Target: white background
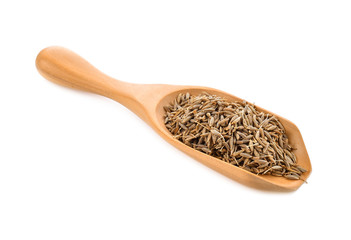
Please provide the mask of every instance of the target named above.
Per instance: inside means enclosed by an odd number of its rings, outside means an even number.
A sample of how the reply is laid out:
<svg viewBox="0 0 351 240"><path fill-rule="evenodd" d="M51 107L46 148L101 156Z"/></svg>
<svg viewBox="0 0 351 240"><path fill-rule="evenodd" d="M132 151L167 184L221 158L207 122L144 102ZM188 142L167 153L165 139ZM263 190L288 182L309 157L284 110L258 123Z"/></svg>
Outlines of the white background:
<svg viewBox="0 0 351 240"><path fill-rule="evenodd" d="M350 151L350 115L351 45L351 1L114 1L2 1L0 7L0 239L254 239L304 239L320 237L338 239L349 239L351 166ZM41 49L52 45L59 45L72 49L109 75L127 82L202 85L224 90L274 112L294 122L300 129L312 162L313 171L308 182L294 193L267 193L243 186L205 167L166 143L143 122L120 104L102 97L60 87L49 82L38 74L34 64L36 55Z"/></svg>

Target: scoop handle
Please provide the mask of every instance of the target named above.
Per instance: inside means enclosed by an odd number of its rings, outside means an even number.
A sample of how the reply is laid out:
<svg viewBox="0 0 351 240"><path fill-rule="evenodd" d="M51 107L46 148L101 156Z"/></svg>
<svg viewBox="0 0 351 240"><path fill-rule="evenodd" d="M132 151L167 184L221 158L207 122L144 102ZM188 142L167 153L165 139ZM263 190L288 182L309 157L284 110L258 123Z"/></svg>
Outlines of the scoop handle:
<svg viewBox="0 0 351 240"><path fill-rule="evenodd" d="M36 66L41 75L45 78L60 85L94 93L116 100L134 112L142 118L144 114L143 107L136 97L137 93L143 88L143 85L128 83L114 79L106 75L97 69L84 59L75 53L65 48L56 46L43 49L38 55L36 59Z"/></svg>
<svg viewBox="0 0 351 240"><path fill-rule="evenodd" d="M43 49L38 55L36 59L36 66L41 75L47 79L57 84L102 95L114 99L121 103L125 102L125 98L132 98L131 88L137 84L131 84L114 79L101 72L84 59L75 53L65 48L53 46Z"/></svg>

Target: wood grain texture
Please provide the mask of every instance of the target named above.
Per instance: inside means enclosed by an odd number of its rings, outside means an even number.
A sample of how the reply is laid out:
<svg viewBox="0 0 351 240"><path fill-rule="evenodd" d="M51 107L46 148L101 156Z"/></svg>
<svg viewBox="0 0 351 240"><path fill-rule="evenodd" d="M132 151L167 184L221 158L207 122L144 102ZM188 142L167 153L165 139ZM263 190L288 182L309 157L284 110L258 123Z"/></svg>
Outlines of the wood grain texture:
<svg viewBox="0 0 351 240"><path fill-rule="evenodd" d="M49 47L41 51L38 55L36 61L36 65L38 70L42 76L51 81L64 86L94 93L110 98L122 104L136 114L148 124L162 137L168 142L180 150L212 169L230 178L247 186L263 190L274 191L292 191L298 189L304 182L300 180L289 180L285 178L263 175L265 176L254 174L189 147L174 138L169 131L165 128L163 117L164 113L163 106L168 105L180 92L188 92L191 94L199 94L205 92L223 97L230 101L241 101L244 100L219 90L206 87L190 86L165 85L161 84L134 84L128 83L111 78L98 70L85 60L70 50L60 47ZM309 157L300 132L296 125L288 120L262 108L256 106L257 110L269 113L279 118L286 130L290 145L297 150L294 152L297 158L297 163L308 171L302 174L301 178L306 180L310 174L312 169Z"/></svg>

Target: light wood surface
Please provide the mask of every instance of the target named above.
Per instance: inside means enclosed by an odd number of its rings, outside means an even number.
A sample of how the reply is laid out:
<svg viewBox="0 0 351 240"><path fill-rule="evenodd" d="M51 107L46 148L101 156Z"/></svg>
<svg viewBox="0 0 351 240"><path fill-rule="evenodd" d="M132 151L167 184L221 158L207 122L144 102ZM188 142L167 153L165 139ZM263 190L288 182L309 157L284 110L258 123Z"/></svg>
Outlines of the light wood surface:
<svg viewBox="0 0 351 240"><path fill-rule="evenodd" d="M210 168L230 178L247 186L263 190L274 191L290 191L298 189L304 182L301 180L290 180L280 177L256 175L247 171L193 149L173 138L171 134L165 127L163 117L164 113L163 106L168 104L181 92L188 92L192 94L197 94L205 91L209 93L224 97L230 101L242 101L242 99L219 90L206 87L190 86L182 86L158 84L134 84L121 81L112 78L99 71L85 60L70 50L60 47L49 47L41 51L38 55L36 61L36 65L39 72L47 79L58 84L69 87L98 94L113 99L127 107L153 128L156 132L168 142L174 146ZM286 119L264 109L257 107L258 110L277 116L285 128L289 139L289 143L296 149L294 152L297 158L297 163L308 171L302 175L302 178L306 180L310 174L312 169L309 157L300 132L296 125Z"/></svg>

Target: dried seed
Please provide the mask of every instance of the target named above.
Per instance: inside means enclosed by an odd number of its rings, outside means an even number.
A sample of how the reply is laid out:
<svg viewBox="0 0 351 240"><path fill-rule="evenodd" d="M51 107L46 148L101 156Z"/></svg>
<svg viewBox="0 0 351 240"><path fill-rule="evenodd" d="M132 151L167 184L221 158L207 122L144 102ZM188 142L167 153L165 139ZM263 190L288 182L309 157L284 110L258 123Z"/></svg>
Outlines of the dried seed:
<svg viewBox="0 0 351 240"><path fill-rule="evenodd" d="M180 125L183 129L187 130L188 128L183 124L179 122L179 127Z"/></svg>
<svg viewBox="0 0 351 240"><path fill-rule="evenodd" d="M240 153L240 156L247 158L251 158L252 156L250 154L244 153Z"/></svg>
<svg viewBox="0 0 351 240"><path fill-rule="evenodd" d="M247 143L251 140L241 140L236 142L238 143L236 144L240 144Z"/></svg>
<svg viewBox="0 0 351 240"><path fill-rule="evenodd" d="M299 176L294 175L290 174L284 175L285 178L292 180L299 180L300 179Z"/></svg>
<svg viewBox="0 0 351 240"><path fill-rule="evenodd" d="M302 167L298 165L295 167L298 169L303 173L307 172L307 170Z"/></svg>
<svg viewBox="0 0 351 240"><path fill-rule="evenodd" d="M242 150L240 150L236 152L233 153L232 156L235 157L239 155L245 151L243 148Z"/></svg>
<svg viewBox="0 0 351 240"><path fill-rule="evenodd" d="M266 128L267 131L271 131L277 128L277 126L276 125L272 125Z"/></svg>
<svg viewBox="0 0 351 240"><path fill-rule="evenodd" d="M282 170L282 167L277 165L270 168L273 170Z"/></svg>

